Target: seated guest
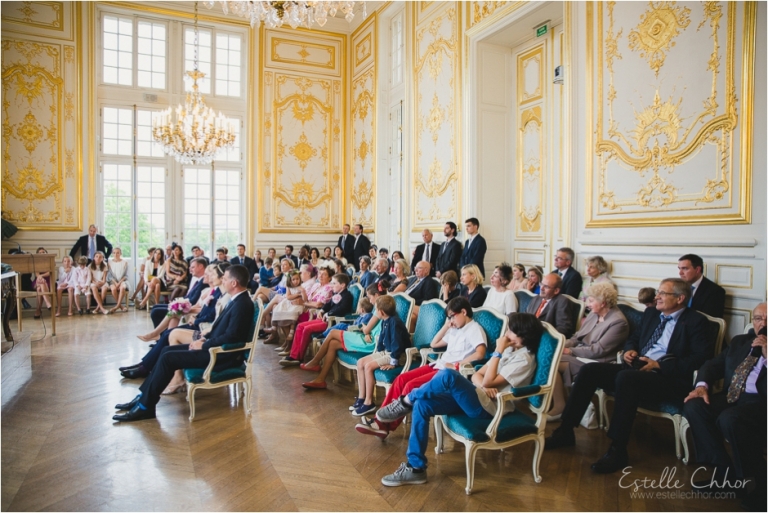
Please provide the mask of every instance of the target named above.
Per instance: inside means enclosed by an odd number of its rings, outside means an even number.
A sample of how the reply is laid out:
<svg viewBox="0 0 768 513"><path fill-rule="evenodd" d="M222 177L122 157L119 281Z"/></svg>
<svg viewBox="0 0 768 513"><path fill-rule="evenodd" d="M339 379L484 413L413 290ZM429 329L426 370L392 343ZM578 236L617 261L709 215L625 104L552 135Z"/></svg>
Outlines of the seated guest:
<svg viewBox="0 0 768 513"><path fill-rule="evenodd" d="M407 451L407 462L402 464L394 473L384 477L381 482L386 486L397 486L413 484L423 484L427 482L427 461L426 454L431 417L438 415L464 414L471 418L492 419L499 405L495 399L498 394L530 383L536 368L535 357L544 328L536 318L528 314L510 314L509 328L505 336L499 340L489 362L473 375L471 382L457 371L449 368L439 371L430 381L378 411L376 417L379 422L395 422L412 412L412 422ZM514 411L514 401L503 402L504 411Z"/></svg>
<svg viewBox="0 0 768 513"><path fill-rule="evenodd" d="M441 285L439 298L447 304L449 302L453 299L460 296L461 289L458 286L458 277L455 271L446 271L441 275L440 280Z"/></svg>
<svg viewBox="0 0 768 513"><path fill-rule="evenodd" d="M527 290L528 285L528 281L526 277L526 271L524 265L517 263L512 268L512 278L510 282L507 287L511 291L523 290Z"/></svg>
<svg viewBox="0 0 768 513"><path fill-rule="evenodd" d="M299 268L303 265L310 264L310 247L307 245L303 245L299 250L298 263L297 267Z"/></svg>
<svg viewBox="0 0 768 513"><path fill-rule="evenodd" d="M313 267L316 268L320 265L321 259L319 251L320 250L316 247L312 247L310 251L310 262Z"/></svg>
<svg viewBox="0 0 768 513"><path fill-rule="evenodd" d="M371 259L373 261L378 258L378 249L377 247L374 243L369 249L368 255Z"/></svg>
<svg viewBox="0 0 768 513"><path fill-rule="evenodd" d="M394 267L394 278L391 283L389 291L391 293L404 292L408 287L409 281L408 277L410 273L410 269L405 261L401 259L394 262L393 269Z"/></svg>
<svg viewBox="0 0 768 513"><path fill-rule="evenodd" d="M617 306L618 294L612 283L603 282L592 285L588 291L586 301L591 313L584 320L578 332L566 342L556 376L553 392L553 404L549 414L552 421L557 420L565 407L565 387L570 387L584 363L579 358L589 359L598 362L615 362L616 354L629 336L629 327L626 318Z"/></svg>
<svg viewBox="0 0 768 513"><path fill-rule="evenodd" d="M276 249L272 247L269 247L266 255L274 261L277 259L276 254Z"/></svg>
<svg viewBox="0 0 768 513"><path fill-rule="evenodd" d="M142 300L136 308L140 310L146 309L150 298L154 295L155 287L160 287L165 267L165 258L162 248L156 248L146 263L144 270L144 282L146 286L146 290L144 291ZM158 296L154 298L156 304L159 299L159 291Z"/></svg>
<svg viewBox="0 0 768 513"><path fill-rule="evenodd" d="M257 270L257 273L264 265L264 260L263 260L261 251L257 249L254 253L253 260Z"/></svg>
<svg viewBox="0 0 768 513"><path fill-rule="evenodd" d="M546 440L546 450L575 445L574 427L578 426L597 388L614 393L615 400L608 436L612 441L609 451L590 467L597 473L613 473L628 465L627 445L637 409L643 400L682 402L690 390L693 372L713 353L714 341L707 319L695 310L686 308L691 293L690 286L682 279L668 278L660 283L656 298L656 308L647 308L640 323L625 344L622 364L606 363L591 363L582 367L574 384L563 413L561 426Z"/></svg>
<svg viewBox="0 0 768 513"><path fill-rule="evenodd" d="M287 273L294 268L293 261L289 259L284 259L278 262L273 262L273 277L269 284L269 287L259 287L254 295L254 299L261 298L265 305L269 304L276 295L285 293L286 285Z"/></svg>
<svg viewBox="0 0 768 513"><path fill-rule="evenodd" d="M321 318L303 322L297 326L289 357L285 356L279 363L282 366L298 366L303 359L312 335L316 333L322 333L328 326L328 317L337 316L341 317L350 314L354 311L354 298L347 288L351 278L345 273L333 274L331 282L334 296L321 307Z"/></svg>
<svg viewBox="0 0 768 513"><path fill-rule="evenodd" d="M506 288L512 276L512 268L505 262L496 267L490 278L491 287L488 291L483 307L493 309L503 315L508 315L517 311L518 304L516 297L512 291Z"/></svg>
<svg viewBox="0 0 768 513"><path fill-rule="evenodd" d="M399 260L402 260L408 264L402 252L398 250L394 251L393 251L391 259L390 258L391 263L390 272L392 273L396 272L394 270L395 263Z"/></svg>
<svg viewBox="0 0 768 513"><path fill-rule="evenodd" d="M390 388L382 405L383 408L428 382L440 371L446 368L459 369L462 364L470 364L485 357L487 344L485 332L473 318L473 310L465 298L459 297L450 301L446 308L447 319L442 329L438 332L430 343L431 348L447 348L437 361L398 375ZM360 433L373 435L384 439L401 424L400 419L389 423L364 417L354 428ZM363 399L358 398L354 406L355 409L363 404Z"/></svg>
<svg viewBox="0 0 768 513"><path fill-rule="evenodd" d="M69 284L72 277L74 268L72 258L67 255L62 258L62 265L58 271L56 286L57 300L57 309L56 316L61 316L62 298L63 292L71 288ZM71 289L69 292L69 309L68 316L73 316L73 295Z"/></svg>
<svg viewBox="0 0 768 513"><path fill-rule="evenodd" d="M330 261L333 259L333 255L332 248L328 247L324 247L323 255L321 259L320 265L323 266L327 265L326 262Z"/></svg>
<svg viewBox="0 0 768 513"><path fill-rule="evenodd" d="M533 314L542 321L549 323L559 332L567 338L571 337L575 331L577 312L575 311L575 305L568 299L562 296L561 292L562 280L556 273L551 273L543 277L539 295L532 299L528 305L527 312Z"/></svg>
<svg viewBox="0 0 768 513"><path fill-rule="evenodd" d="M172 243L172 257L166 261L165 268L165 289L170 293L169 302L186 294L188 287L188 266L183 257L183 248L175 243Z"/></svg>
<svg viewBox="0 0 768 513"><path fill-rule="evenodd" d="M145 289L148 282L146 282L145 277L149 266L151 265L153 256L156 248L150 247L148 249L147 258L141 260L139 271L139 281L133 294L130 298L130 302L135 302L138 295L140 292L142 294L142 298L146 296Z"/></svg>
<svg viewBox="0 0 768 513"><path fill-rule="evenodd" d="M376 406L373 402L373 392L375 385L374 373L376 369L389 370L401 365L405 355L405 350L410 344L410 336L406 327L397 314L396 302L390 295L382 295L376 301L376 317L379 317L381 326L375 352L358 360L357 365L358 391L358 398L362 398L362 404L354 410L350 409L353 416L362 416L375 410ZM358 404L359 399L354 403Z"/></svg>
<svg viewBox="0 0 768 513"><path fill-rule="evenodd" d="M128 293L130 286L128 279L128 261L122 259L122 251L120 247L114 247L113 252L113 258L108 263L109 270L108 277L110 290L116 301L116 306L109 310L111 314L118 310L123 311L127 311L126 307L122 305L124 295Z"/></svg>
<svg viewBox="0 0 768 513"><path fill-rule="evenodd" d="M298 268L298 259L293 253L294 248L293 245L285 245L285 254L278 259L281 261L285 259L289 259L293 264L293 268Z"/></svg>
<svg viewBox="0 0 768 513"><path fill-rule="evenodd" d="M482 306L485 301L487 296L487 292L482 286L484 278L478 267L474 264L470 264L465 266L461 269L460 284L461 282L460 295L468 299L473 308L478 308Z"/></svg>
<svg viewBox="0 0 768 513"><path fill-rule="evenodd" d="M208 334L191 343L166 347L162 352L155 366L140 387L141 393L128 403L115 405L117 410L127 410L127 413L113 416L113 420L120 422L141 420L155 418L155 409L163 391L171 381L177 370L190 368L205 369L210 361L209 349L228 343L234 344L250 342L249 337L252 331L254 305L246 290L249 279L248 272L243 266L235 265L227 269L224 276L223 285L231 299ZM242 365L245 352L219 353L216 367L223 369Z"/></svg>
<svg viewBox="0 0 768 513"><path fill-rule="evenodd" d="M35 314L35 318L40 318L42 305L44 301L48 310L51 310L52 305L47 295L43 295L51 292L51 273L48 271L45 272L39 272L35 274L34 280L34 284L37 294L36 300L37 302L37 309ZM47 250L43 247L39 247L36 252L38 254L48 254Z"/></svg>
<svg viewBox="0 0 768 513"><path fill-rule="evenodd" d="M566 294L577 299L582 289L582 279L581 274L572 267L575 255L572 249L567 247L563 247L558 250L554 259L554 264L556 269L552 272L560 276L563 284L561 288L563 294Z"/></svg>
<svg viewBox="0 0 768 513"><path fill-rule="evenodd" d="M582 301L586 301L588 289L595 283L609 283L613 284L612 280L607 276L608 264L601 256L595 256L586 259L586 268L587 278L583 280L582 290L579 294L578 299Z"/></svg>
<svg viewBox="0 0 768 513"><path fill-rule="evenodd" d="M638 292L638 302L646 307L655 307L655 298L656 292L654 288L650 287L642 287Z"/></svg>
<svg viewBox="0 0 768 513"><path fill-rule="evenodd" d="M109 289L108 279L109 269L104 257L104 255L101 251L97 251L94 255L93 259L89 265L89 269L91 273L91 291L97 305L92 314L98 314L101 310L105 315L110 312L103 307L106 297L106 293Z"/></svg>
<svg viewBox="0 0 768 513"><path fill-rule="evenodd" d="M396 276L389 274L389 261L385 258L377 258L374 262L374 270L377 275L375 279L374 283L378 282L382 280L387 280L391 284L394 280Z"/></svg>
<svg viewBox="0 0 768 513"><path fill-rule="evenodd" d="M156 329L138 338L143 341L150 342L154 340L159 340L142 359L139 363L119 368L122 376L130 379L143 378L152 370L163 349L169 345L171 333L178 328L182 328L200 331L203 324L213 322L216 312L215 307L217 302L225 293L220 285L224 273L229 266L229 262L223 262L206 267L203 276L199 281L201 293L196 305L201 305L200 310L191 316L186 324L178 326L178 321L167 315L160 320ZM194 265L202 265L202 259L193 259ZM212 291L209 284L214 284ZM204 294L207 296L202 300Z"/></svg>
<svg viewBox="0 0 768 513"><path fill-rule="evenodd" d="M259 270L259 283L260 287L269 288L271 281L274 276L273 265L273 258L267 257L264 262L264 264Z"/></svg>
<svg viewBox="0 0 768 513"><path fill-rule="evenodd" d="M419 306L425 301L438 298L439 294L439 286L438 282L430 277L431 266L428 262L423 260L418 263L415 268L415 277L405 291L406 294L413 298L415 302L414 315L417 315Z"/></svg>
<svg viewBox="0 0 768 513"><path fill-rule="evenodd" d="M392 260L390 260L389 256L389 252L387 248L380 248L379 250L378 257L386 259L390 268L390 273L394 274L394 273L391 268L392 266Z"/></svg>
<svg viewBox="0 0 768 513"><path fill-rule="evenodd" d="M214 262L227 262L228 260L227 253L228 255L228 249L225 247L221 247L216 250L216 261Z"/></svg>
<svg viewBox="0 0 768 513"><path fill-rule="evenodd" d="M184 297L191 303L194 304L198 301L202 292L208 285L203 282L202 278L205 272L205 260L201 258L191 260L189 271L192 276L192 279ZM166 315L168 311L168 304L156 304L149 313L154 326L157 327Z"/></svg>
<svg viewBox="0 0 768 513"><path fill-rule="evenodd" d="M334 259L341 261L345 268L348 263L348 262L344 255L344 251L342 247L338 246L337 245L334 249Z"/></svg>
<svg viewBox="0 0 768 513"><path fill-rule="evenodd" d="M376 280L377 274L371 271L371 261L368 256L364 256L359 259L359 265L360 273L358 278L358 282L364 290L368 288L369 285L374 284Z"/></svg>
<svg viewBox="0 0 768 513"><path fill-rule="evenodd" d="M534 294L538 294L540 291L540 285L543 278L543 273L541 269L537 266L533 266L528 269L527 277L528 281L527 288L528 291Z"/></svg>
<svg viewBox="0 0 768 513"><path fill-rule="evenodd" d="M245 266L249 273L252 281L257 272L256 264L253 259L246 255L246 248L244 244L239 244L236 246L237 250L237 255L231 258L230 262L234 265L241 265Z"/></svg>
<svg viewBox="0 0 768 513"><path fill-rule="evenodd" d="M197 258L203 258L206 262L206 267L208 264L208 258L204 256L204 252L199 246L195 245L191 247L191 256L187 257L186 261L188 265L190 264L192 259Z"/></svg>
<svg viewBox="0 0 768 513"><path fill-rule="evenodd" d="M306 280L307 287L302 286L307 292L307 301L304 302L304 312L297 319L298 324L304 323L310 319L310 310L323 308L323 306L329 302L334 294L331 278L336 274L332 269L323 267L317 270L306 268L306 272L302 273L302 279ZM290 351L293 343L293 336L289 334L283 345L275 349L281 357L290 355ZM264 342L266 344L272 344L280 341L275 330L270 335ZM314 283L311 281L317 277ZM284 260L285 264L290 261Z"/></svg>
<svg viewBox="0 0 768 513"><path fill-rule="evenodd" d="M714 479L711 475L705 481L693 483L695 491L724 492L726 478L731 483L737 480L754 479L755 489L744 499L743 506L750 511L766 511L766 467L764 455L766 440L766 303L760 303L753 312L754 329L745 334L734 337L726 350L704 364L697 375L695 387L685 399L684 414L690 425L696 450L697 462L715 467ZM724 391L712 394L713 384L724 378ZM725 439L729 441L733 458L729 456L724 444ZM720 484L712 485L712 479Z"/></svg>
<svg viewBox="0 0 768 513"><path fill-rule="evenodd" d="M688 307L716 318L723 318L725 301L725 290L721 287L710 280L703 275L703 260L698 255L692 254L687 254L679 258L678 267L680 278L687 282L691 287L693 296L689 300Z"/></svg>

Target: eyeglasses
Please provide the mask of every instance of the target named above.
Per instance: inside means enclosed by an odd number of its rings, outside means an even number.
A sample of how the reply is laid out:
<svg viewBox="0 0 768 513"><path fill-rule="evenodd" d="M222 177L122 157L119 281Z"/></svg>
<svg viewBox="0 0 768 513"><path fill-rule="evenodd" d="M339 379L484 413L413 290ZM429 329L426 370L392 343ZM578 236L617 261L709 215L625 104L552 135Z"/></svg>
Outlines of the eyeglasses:
<svg viewBox="0 0 768 513"><path fill-rule="evenodd" d="M768 317L762 316L753 316L753 322L766 322L767 318Z"/></svg>
<svg viewBox="0 0 768 513"><path fill-rule="evenodd" d="M658 290L656 292L657 297L658 296L679 296L680 294Z"/></svg>

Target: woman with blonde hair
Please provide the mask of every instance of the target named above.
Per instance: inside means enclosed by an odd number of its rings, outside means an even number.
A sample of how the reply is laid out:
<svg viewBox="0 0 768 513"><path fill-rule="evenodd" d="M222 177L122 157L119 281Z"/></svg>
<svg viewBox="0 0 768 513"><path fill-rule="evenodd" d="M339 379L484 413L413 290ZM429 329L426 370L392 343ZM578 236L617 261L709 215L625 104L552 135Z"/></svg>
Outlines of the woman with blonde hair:
<svg viewBox="0 0 768 513"><path fill-rule="evenodd" d="M61 312L62 298L63 292L69 288L69 283L73 273L73 259L67 254L62 260L62 266L59 268L56 285L57 301L58 299L56 316L60 316ZM70 306L68 315L72 317L72 295L70 295Z"/></svg>
<svg viewBox="0 0 768 513"><path fill-rule="evenodd" d="M108 261L109 272L108 283L110 291L117 302L116 306L109 310L110 314L118 310L122 311L127 311L126 307L122 305L122 301L125 294L129 291L130 285L127 280L128 274L128 261L122 259L122 251L120 247L115 247L112 254L113 258Z"/></svg>
<svg viewBox="0 0 768 513"><path fill-rule="evenodd" d="M484 278L481 272L477 266L473 264L462 266L460 278L461 288L460 295L468 299L473 309L482 307L487 297L487 292L482 286Z"/></svg>
<svg viewBox="0 0 768 513"><path fill-rule="evenodd" d="M404 292L408 287L408 277L410 273L410 269L407 263L404 259L399 259L394 262L393 266L395 278L390 285L389 292L390 293Z"/></svg>
<svg viewBox="0 0 768 513"><path fill-rule="evenodd" d="M105 315L111 313L103 306L106 298L106 293L109 288L109 268L105 261L104 253L100 251L96 251L93 260L89 266L92 278L91 283L91 288L92 294L97 304L92 313L97 315L100 311Z"/></svg>
<svg viewBox="0 0 768 513"><path fill-rule="evenodd" d="M576 375L585 363L580 358L598 362L608 362L615 361L616 354L629 335L629 327L625 317L617 305L618 294L612 283L597 283L588 289L586 300L591 312L583 321L580 329L566 342L555 379L550 420L558 420L565 406L565 387L571 386Z"/></svg>
<svg viewBox="0 0 768 513"><path fill-rule="evenodd" d="M536 266L533 266L528 269L527 278L528 278L527 289L530 292L534 294L538 294L540 290L540 286L543 278L543 273L541 269Z"/></svg>

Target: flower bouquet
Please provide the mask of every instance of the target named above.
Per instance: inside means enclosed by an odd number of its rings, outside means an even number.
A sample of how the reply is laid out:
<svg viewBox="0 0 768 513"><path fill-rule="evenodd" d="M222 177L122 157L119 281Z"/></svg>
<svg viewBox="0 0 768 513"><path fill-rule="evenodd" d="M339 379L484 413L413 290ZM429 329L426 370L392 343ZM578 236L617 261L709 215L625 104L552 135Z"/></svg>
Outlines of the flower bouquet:
<svg viewBox="0 0 768 513"><path fill-rule="evenodd" d="M176 318L183 316L189 313L192 307L192 305L188 299L183 298L179 298L172 301L169 305L168 310L167 317Z"/></svg>

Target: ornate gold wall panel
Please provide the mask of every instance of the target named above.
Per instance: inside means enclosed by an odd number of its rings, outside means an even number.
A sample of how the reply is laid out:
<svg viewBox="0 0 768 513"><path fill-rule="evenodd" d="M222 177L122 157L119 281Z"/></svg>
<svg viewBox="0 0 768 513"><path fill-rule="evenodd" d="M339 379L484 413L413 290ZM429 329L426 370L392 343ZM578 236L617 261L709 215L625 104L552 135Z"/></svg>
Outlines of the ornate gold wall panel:
<svg viewBox="0 0 768 513"><path fill-rule="evenodd" d="M311 34L318 32L314 30L305 34L292 30L288 32L267 31L267 53L265 65L267 67L297 71L301 70L306 72L340 77L342 73L342 52L343 40L339 38L319 38Z"/></svg>
<svg viewBox="0 0 768 513"><path fill-rule="evenodd" d="M546 62L545 44L541 43L517 55L516 62L517 89L516 100L517 104L518 126L517 160L518 220L516 224L516 238L524 240L543 240L546 232L543 228L545 151L546 144L545 115L547 85L544 79Z"/></svg>
<svg viewBox="0 0 768 513"><path fill-rule="evenodd" d="M351 165L350 217L348 221L353 224L359 223L366 227L366 231L373 231L375 225L376 199L376 98L376 48L377 30L375 13L352 34L352 66L354 71L352 81L350 116L352 126L351 141Z"/></svg>
<svg viewBox="0 0 768 513"><path fill-rule="evenodd" d="M482 1L471 1L465 3L467 12L467 28L471 28L483 22L489 23L493 23L499 18L505 16L526 3L523 1L484 0Z"/></svg>
<svg viewBox="0 0 768 513"><path fill-rule="evenodd" d="M460 181L460 155L461 99L460 40L461 14L457 4L453 2L438 3L436 7L428 6L428 15L423 15L420 4L414 6L417 23L414 29L414 102L415 124L414 138L413 195L412 231L420 231L425 228L441 229L446 221L453 220L461 225L460 199L458 188Z"/></svg>
<svg viewBox="0 0 768 513"><path fill-rule="evenodd" d="M693 3L657 2L599 2L588 6L587 20L588 48L588 90L597 92L587 109L597 118L588 123L587 202L587 226L675 225L749 222L751 214L752 93L756 7L753 2L715 2Z"/></svg>
<svg viewBox="0 0 768 513"><path fill-rule="evenodd" d="M284 69L289 66L288 58L278 61L272 58L275 45L279 48L283 41L290 41L295 37L282 31L267 31L266 39L274 43L262 46L267 54L263 62L274 65L262 67L260 142L262 153L259 159L257 214L260 232L337 232L344 214L345 183L344 152L345 143L344 110L345 81L327 75L343 72L342 68L323 70L320 74L307 71L316 69L311 63L292 63L296 71L290 72ZM309 48L338 48L338 55L342 55L344 48L343 36L334 37L319 35L309 42L305 36L301 36L301 44ZM288 53L278 53L285 58Z"/></svg>
<svg viewBox="0 0 768 513"><path fill-rule="evenodd" d="M28 18L15 20L17 33L27 28L32 38L3 36L2 42L2 206L4 217L24 230L81 230L81 224L81 126L78 52L76 45L63 43L63 27L73 23L73 5L68 3L66 9L59 3L46 2L39 5L14 5L12 10L3 3L3 31L7 21L19 12ZM59 39L35 38L40 25L58 25Z"/></svg>
<svg viewBox="0 0 768 513"><path fill-rule="evenodd" d="M73 19L71 14L73 7L73 2L25 1L4 1L2 5L3 32L26 33L44 37L52 37L58 39L74 40Z"/></svg>

